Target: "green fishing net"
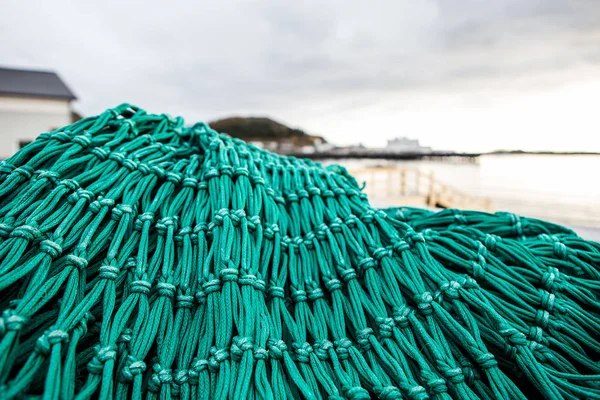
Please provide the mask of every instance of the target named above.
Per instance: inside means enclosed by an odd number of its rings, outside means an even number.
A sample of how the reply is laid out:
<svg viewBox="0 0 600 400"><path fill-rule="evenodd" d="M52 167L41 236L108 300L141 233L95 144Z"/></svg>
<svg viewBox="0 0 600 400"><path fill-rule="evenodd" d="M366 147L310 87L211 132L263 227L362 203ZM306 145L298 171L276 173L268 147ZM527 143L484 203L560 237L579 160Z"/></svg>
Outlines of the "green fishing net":
<svg viewBox="0 0 600 400"><path fill-rule="evenodd" d="M373 209L355 181L343 168L272 154L215 132L203 122L187 128L181 118L151 114L130 105L124 105L45 134L0 165L0 398L89 399L207 399L218 398L439 399L600 398L600 301L600 246L558 225L505 213L492 214L453 210L438 212L407 208Z"/></svg>

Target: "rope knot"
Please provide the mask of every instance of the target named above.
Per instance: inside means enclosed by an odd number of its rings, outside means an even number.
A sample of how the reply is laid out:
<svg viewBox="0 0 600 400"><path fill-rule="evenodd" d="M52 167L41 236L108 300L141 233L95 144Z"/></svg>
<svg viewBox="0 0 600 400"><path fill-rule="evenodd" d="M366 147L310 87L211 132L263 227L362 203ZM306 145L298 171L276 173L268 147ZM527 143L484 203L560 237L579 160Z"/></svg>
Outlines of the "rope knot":
<svg viewBox="0 0 600 400"><path fill-rule="evenodd" d="M312 347L309 343L305 342L303 343L293 343L292 346L296 355L296 360L299 362L304 363L308 363L310 360L310 355L313 351Z"/></svg>
<svg viewBox="0 0 600 400"><path fill-rule="evenodd" d="M21 330L23 326L27 319L18 315L16 311L12 309L7 309L2 312L2 316L0 318L0 337L4 336L5 332L11 332L9 331L17 332Z"/></svg>
<svg viewBox="0 0 600 400"><path fill-rule="evenodd" d="M352 347L352 343L349 339L344 337L339 339L334 342L336 354L342 360L344 360L348 358L349 354L349 348Z"/></svg>
<svg viewBox="0 0 600 400"><path fill-rule="evenodd" d="M361 349L361 350L365 351L370 350L371 347L370 338L373 334L373 329L371 328L364 328L356 333L356 339L357 343Z"/></svg>
<svg viewBox="0 0 600 400"><path fill-rule="evenodd" d="M523 235L523 233L521 220L519 216L511 213L507 213L510 219L511 224L513 229L513 234L518 237L524 236Z"/></svg>
<svg viewBox="0 0 600 400"><path fill-rule="evenodd" d="M159 297L160 296L171 298L173 298L175 295L176 290L176 286L170 283L165 281L160 281L156 286Z"/></svg>
<svg viewBox="0 0 600 400"><path fill-rule="evenodd" d="M313 196L319 196L321 195L321 191L318 187L314 186L310 186L308 189L309 194Z"/></svg>
<svg viewBox="0 0 600 400"><path fill-rule="evenodd" d="M229 210L225 208L222 208L216 213L214 217L214 221L215 225L219 226L223 225L223 221L225 217L229 215Z"/></svg>
<svg viewBox="0 0 600 400"><path fill-rule="evenodd" d="M127 344L131 341L132 337L132 330L128 328L127 328L123 330L119 336L116 341L117 344L121 344L122 343L126 345Z"/></svg>
<svg viewBox="0 0 600 400"><path fill-rule="evenodd" d="M89 134L84 134L82 135L78 135L73 138L72 137L72 142L77 144L81 146L83 150L84 149L90 147L92 143L91 139Z"/></svg>
<svg viewBox="0 0 600 400"><path fill-rule="evenodd" d="M411 246L418 242L425 243L425 239L422 234L418 233L411 228L409 228L406 232L406 240Z"/></svg>
<svg viewBox="0 0 600 400"><path fill-rule="evenodd" d="M54 183L59 177L59 176L56 172L45 170L38 170L37 173L37 178L41 180L42 179L47 179ZM20 173L24 176L26 176L28 180L29 179L31 178L31 174L23 169L25 167L21 167L14 171Z"/></svg>
<svg viewBox="0 0 600 400"><path fill-rule="evenodd" d="M230 217L234 226L239 226L242 220L242 219L246 218L246 213L244 209L238 209L230 213Z"/></svg>
<svg viewBox="0 0 600 400"><path fill-rule="evenodd" d="M516 329L505 325L499 329L499 334L504 337L508 344L515 346L525 345L527 341L525 335L520 332Z"/></svg>
<svg viewBox="0 0 600 400"><path fill-rule="evenodd" d="M292 301L296 303L305 302L307 301L307 295L306 291L299 289L298 290L294 290L291 294L291 297Z"/></svg>
<svg viewBox="0 0 600 400"><path fill-rule="evenodd" d="M192 361L190 368L189 374L191 379L195 379L197 385L197 381L199 373L204 371L208 369L208 360L204 359L201 359L196 357ZM194 383L193 381L190 383Z"/></svg>
<svg viewBox="0 0 600 400"><path fill-rule="evenodd" d="M102 161L106 161L107 160L109 155L108 151L100 147L94 147L91 151L91 153L95 155L96 157Z"/></svg>
<svg viewBox="0 0 600 400"><path fill-rule="evenodd" d="M223 175L230 177L234 176L233 175L234 170L232 166L230 165L221 165L219 168L220 173Z"/></svg>
<svg viewBox="0 0 600 400"><path fill-rule="evenodd" d="M433 295L429 292L425 292L421 294L414 297L414 300L417 304L418 309L423 315L427 316L432 314L433 310L432 304L433 300Z"/></svg>
<svg viewBox="0 0 600 400"><path fill-rule="evenodd" d="M342 280L347 283L352 280L357 278L357 276L356 272L353 268L349 268L343 271L342 270L341 276Z"/></svg>
<svg viewBox="0 0 600 400"><path fill-rule="evenodd" d="M322 289L318 287L314 288L312 288L312 289L308 291L308 297L311 301L315 301L324 297L324 293Z"/></svg>
<svg viewBox="0 0 600 400"><path fill-rule="evenodd" d="M554 243L553 248L554 254L558 257L563 260L566 260L568 257L568 249L566 245L558 241Z"/></svg>
<svg viewBox="0 0 600 400"><path fill-rule="evenodd" d="M162 368L160 364L156 363L153 367L153 373L149 382L148 389L153 392L157 392L163 384L169 385L173 382L173 378L171 369Z"/></svg>
<svg viewBox="0 0 600 400"><path fill-rule="evenodd" d="M121 370L121 377L124 381L129 382L133 381L136 376L141 374L146 371L146 364L140 360L136 360L132 355L128 355L126 358L125 364Z"/></svg>
<svg viewBox="0 0 600 400"><path fill-rule="evenodd" d="M428 380L427 380L426 384L433 395L442 394L447 392L448 390L446 382L443 378L434 377Z"/></svg>
<svg viewBox="0 0 600 400"><path fill-rule="evenodd" d="M307 199L309 196L309 194L307 190L303 189L299 189L298 191L298 195L300 199Z"/></svg>
<svg viewBox="0 0 600 400"><path fill-rule="evenodd" d="M220 367L220 363L228 359L230 355L226 349L217 349L214 347L210 350L211 356L208 362L208 368L213 372L217 372Z"/></svg>
<svg viewBox="0 0 600 400"><path fill-rule="evenodd" d="M373 252L373 256L377 261L381 261L381 259L387 256L388 257L392 256L392 250L388 248L379 247L374 251Z"/></svg>
<svg viewBox="0 0 600 400"><path fill-rule="evenodd" d="M176 297L176 308L186 308L190 309L193 307L195 298L194 297L194 296L182 294L178 294Z"/></svg>
<svg viewBox="0 0 600 400"><path fill-rule="evenodd" d="M198 181L196 178L192 177L185 177L183 180L183 187L191 188L195 188L197 186L198 182Z"/></svg>
<svg viewBox="0 0 600 400"><path fill-rule="evenodd" d="M530 327L527 338L531 341L539 343L543 341L543 329L539 326L532 326L534 327Z"/></svg>
<svg viewBox="0 0 600 400"><path fill-rule="evenodd" d="M99 268L99 276L101 279L105 279L111 281L112 281L116 280L120 271L119 268L112 266L108 265L104 265Z"/></svg>
<svg viewBox="0 0 600 400"><path fill-rule="evenodd" d="M108 208L113 208L116 202L112 199L104 198L100 198L100 197L94 201L90 203L89 208L93 213L98 213L101 209L105 207Z"/></svg>
<svg viewBox="0 0 600 400"><path fill-rule="evenodd" d="M239 361L243 355L243 352L252 350L254 346L250 337L241 337L237 336L233 338L233 342L230 350L231 354L232 360Z"/></svg>
<svg viewBox="0 0 600 400"><path fill-rule="evenodd" d="M63 186L71 191L76 191L80 187L78 183L75 180L71 179L64 179L59 182L59 185Z"/></svg>
<svg viewBox="0 0 600 400"><path fill-rule="evenodd" d="M366 224L369 224L373 222L374 218L374 211L369 209L362 214L360 219Z"/></svg>
<svg viewBox="0 0 600 400"><path fill-rule="evenodd" d="M69 195L68 200L72 202L77 202L81 199L83 199L88 203L94 202L93 201L95 197L94 194L90 191L82 189L78 189L73 193Z"/></svg>
<svg viewBox="0 0 600 400"><path fill-rule="evenodd" d="M399 307L395 307L393 313L393 317L398 327L403 329L409 327L409 321L408 317L415 311L406 305Z"/></svg>
<svg viewBox="0 0 600 400"><path fill-rule="evenodd" d="M382 339L383 338L391 338L393 335L393 331L395 326L395 322L393 318L385 318L379 317L375 320L379 325L379 333Z"/></svg>
<svg viewBox="0 0 600 400"><path fill-rule="evenodd" d="M536 325L537 325L543 329L547 329L549 324L550 314L548 311L539 309L541 310L537 310L535 321Z"/></svg>
<svg viewBox="0 0 600 400"><path fill-rule="evenodd" d="M329 359L329 350L334 348L333 347L333 343L326 339L322 339L324 340L319 341L314 344L313 349L315 354L321 361L325 361Z"/></svg>
<svg viewBox="0 0 600 400"><path fill-rule="evenodd" d="M78 270L82 271L86 269L88 265L88 260L82 257L77 256L73 254L70 254L66 256L67 265L71 265L76 267Z"/></svg>
<svg viewBox="0 0 600 400"><path fill-rule="evenodd" d="M130 291L130 293L138 293L146 295L150 292L151 286L151 282L141 279L140 280L136 280L130 283L129 287Z"/></svg>
<svg viewBox="0 0 600 400"><path fill-rule="evenodd" d="M48 339L47 333L44 333L43 335L39 337L36 341L35 347L35 351L43 357L46 358L50 353L51 347L49 342Z"/></svg>
<svg viewBox="0 0 600 400"><path fill-rule="evenodd" d="M478 365L483 369L489 369L497 366L498 364L493 354L489 353L483 353L477 356L475 360Z"/></svg>
<svg viewBox="0 0 600 400"><path fill-rule="evenodd" d="M365 274L367 270L376 266L375 260L374 259L370 257L366 257L361 260L358 264L357 268Z"/></svg>
<svg viewBox="0 0 600 400"><path fill-rule="evenodd" d="M330 292L341 289L342 285L340 281L337 279L331 279L326 282L325 283L326 289Z"/></svg>
<svg viewBox="0 0 600 400"><path fill-rule="evenodd" d="M247 218L248 222L248 226L250 230L255 230L260 224L260 218L258 215L254 215Z"/></svg>
<svg viewBox="0 0 600 400"><path fill-rule="evenodd" d="M269 339L267 343L269 350L269 356L274 359L279 360L283 359L283 353L287 351L287 347L286 343L282 340L280 339L276 341L272 339Z"/></svg>
<svg viewBox="0 0 600 400"><path fill-rule="evenodd" d="M53 241L49 240L43 240L40 244L40 250L44 252L50 256L53 259L57 258L62 252L63 250L61 246L57 243Z"/></svg>
<svg viewBox="0 0 600 400"><path fill-rule="evenodd" d="M461 287L460 283L456 281L451 281L445 283L441 285L440 289L444 296L445 297L451 300L455 300L459 298L459 291Z"/></svg>
<svg viewBox="0 0 600 400"><path fill-rule="evenodd" d="M67 332L64 331L59 329L55 329L47 333L48 341L49 345L51 346L58 343L66 342L69 340L69 336Z"/></svg>
<svg viewBox="0 0 600 400"><path fill-rule="evenodd" d="M22 225L17 227L10 233L9 237L13 237L20 238L30 241L36 240L41 236L41 232L36 227L29 225Z"/></svg>
<svg viewBox="0 0 600 400"><path fill-rule="evenodd" d="M477 281L470 276L465 274L458 276L456 280L457 282L461 287L461 288L468 289L475 289L479 288Z"/></svg>
<svg viewBox="0 0 600 400"><path fill-rule="evenodd" d="M189 382L190 378L190 371L186 369L179 369L181 370L177 370L174 378L174 382L178 385L180 386Z"/></svg>
<svg viewBox="0 0 600 400"><path fill-rule="evenodd" d="M250 173L248 169L249 168L241 167L237 167L234 171L234 176L242 176L249 177Z"/></svg>
<svg viewBox="0 0 600 400"><path fill-rule="evenodd" d="M115 221L119 221L125 213L126 214L131 214L133 213L133 209L130 205L124 204L119 204L112 209L112 214L111 218Z"/></svg>
<svg viewBox="0 0 600 400"><path fill-rule="evenodd" d="M237 281L238 279L239 272L237 269L233 268L227 268L223 269L219 272L220 278L223 282Z"/></svg>
<svg viewBox="0 0 600 400"><path fill-rule="evenodd" d="M279 232L279 226L276 224L271 224L273 225L264 227L263 234L265 238L270 240L274 238L275 234Z"/></svg>
<svg viewBox="0 0 600 400"><path fill-rule="evenodd" d="M272 298L284 298L284 288L282 287L274 286L270 286L267 291L267 294Z"/></svg>
<svg viewBox="0 0 600 400"><path fill-rule="evenodd" d="M502 239L498 236L493 234L486 234L484 244L486 248L490 251L495 252L496 251L498 242L501 242Z"/></svg>
<svg viewBox="0 0 600 400"><path fill-rule="evenodd" d="M459 224L465 225L468 223L467 219L463 213L460 210L456 209L451 209L451 211L454 217L455 222Z"/></svg>
<svg viewBox="0 0 600 400"><path fill-rule="evenodd" d="M157 233L160 235L165 235L168 229L171 228L176 229L177 225L177 221L175 218L171 217L163 217L155 225Z"/></svg>
<svg viewBox="0 0 600 400"><path fill-rule="evenodd" d="M353 387L349 388L343 389L345 397L351 400L370 400L371 398L369 392L365 389L361 387Z"/></svg>
<svg viewBox="0 0 600 400"><path fill-rule="evenodd" d="M403 398L403 397L399 389L393 386L380 386L378 387L374 387L373 390L376 395L378 399L387 400L399 400ZM408 397L411 399L417 399L417 398L421 399L423 397L416 397L412 394L413 388L410 388ZM425 388L421 388L423 392Z"/></svg>
<svg viewBox="0 0 600 400"><path fill-rule="evenodd" d="M329 232L329 228L326 224L322 223L315 229L315 232L314 232L317 239L322 241L327 239L327 233Z"/></svg>
<svg viewBox="0 0 600 400"><path fill-rule="evenodd" d="M441 371L443 376L450 382L454 384L459 384L463 382L464 382L465 378L461 368L457 367L458 368L452 368L444 369Z"/></svg>
<svg viewBox="0 0 600 400"><path fill-rule="evenodd" d="M351 214L345 218L344 223L350 228L354 228L358 222L358 218L355 215ZM343 195L343 191L342 189L342 193Z"/></svg>
<svg viewBox="0 0 600 400"><path fill-rule="evenodd" d="M94 346L95 354L91 361L88 364L88 370L91 374L98 375L102 374L104 364L110 360L115 360L116 356L116 351L115 347L111 345L102 347L98 345Z"/></svg>
<svg viewBox="0 0 600 400"><path fill-rule="evenodd" d="M543 288L550 292L553 288L555 283L557 283L560 279L560 274L559 270L555 267L549 267L547 271L542 275L541 284Z"/></svg>
<svg viewBox="0 0 600 400"><path fill-rule="evenodd" d="M329 226L330 229L332 233L341 233L342 231L342 226L343 222L340 217L336 217L336 218L332 220Z"/></svg>
<svg viewBox="0 0 600 400"><path fill-rule="evenodd" d="M547 311L552 313L554 306L555 298L554 294L547 291L542 290L541 299L541 307Z"/></svg>
<svg viewBox="0 0 600 400"><path fill-rule="evenodd" d="M392 245L392 249L398 253L401 253L410 249L410 244L403 240L395 240Z"/></svg>
<svg viewBox="0 0 600 400"><path fill-rule="evenodd" d="M479 261L471 261L473 277L477 280L483 280L486 271L485 268L485 260L483 264Z"/></svg>
<svg viewBox="0 0 600 400"><path fill-rule="evenodd" d="M143 224L147 222L152 223L154 220L154 213L150 212L145 212L143 213L137 217L136 222L136 229L139 230L141 229Z"/></svg>
<svg viewBox="0 0 600 400"><path fill-rule="evenodd" d="M182 182L183 178L178 174L174 172L168 172L166 175L166 181L175 184L179 184Z"/></svg>
<svg viewBox="0 0 600 400"><path fill-rule="evenodd" d="M221 288L221 281L217 279L213 279L204 283L202 286L205 295L209 295L211 293L219 291Z"/></svg>
<svg viewBox="0 0 600 400"><path fill-rule="evenodd" d="M254 349L253 354L255 360L267 360L269 356L268 352L266 349L257 347L257 348Z"/></svg>

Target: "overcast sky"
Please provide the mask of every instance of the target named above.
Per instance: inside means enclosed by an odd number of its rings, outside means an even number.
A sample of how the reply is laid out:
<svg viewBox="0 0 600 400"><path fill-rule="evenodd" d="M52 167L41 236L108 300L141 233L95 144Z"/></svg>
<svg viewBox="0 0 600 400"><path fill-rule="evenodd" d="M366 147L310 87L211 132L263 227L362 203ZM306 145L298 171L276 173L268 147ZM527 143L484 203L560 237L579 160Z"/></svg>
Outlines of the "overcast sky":
<svg viewBox="0 0 600 400"><path fill-rule="evenodd" d="M341 144L360 142L376 146L395 136L410 136L438 149L485 150L505 148L600 151L600 0L399 0L381 1L325 0L281 1L122 1L82 2L4 1L0 7L0 65L56 70L79 98L74 107L87 116L126 101L153 112L181 115L191 122L239 114L268 116Z"/></svg>

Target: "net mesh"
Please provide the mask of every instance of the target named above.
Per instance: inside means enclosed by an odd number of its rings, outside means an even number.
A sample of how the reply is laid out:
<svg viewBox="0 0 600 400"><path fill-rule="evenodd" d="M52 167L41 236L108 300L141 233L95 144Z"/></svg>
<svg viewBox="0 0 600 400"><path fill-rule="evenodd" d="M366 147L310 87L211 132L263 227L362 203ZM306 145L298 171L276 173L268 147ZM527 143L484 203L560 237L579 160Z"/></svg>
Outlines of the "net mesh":
<svg viewBox="0 0 600 400"><path fill-rule="evenodd" d="M202 122L187 128L181 118L151 114L126 104L44 135L0 164L0 399L39 395L49 399L172 398L442 399L457 398L600 398L599 333L600 245L583 239L562 226L510 214L449 210L438 212L406 208L380 210L371 207L354 179L340 166L323 167L311 161L276 155L218 133Z"/></svg>

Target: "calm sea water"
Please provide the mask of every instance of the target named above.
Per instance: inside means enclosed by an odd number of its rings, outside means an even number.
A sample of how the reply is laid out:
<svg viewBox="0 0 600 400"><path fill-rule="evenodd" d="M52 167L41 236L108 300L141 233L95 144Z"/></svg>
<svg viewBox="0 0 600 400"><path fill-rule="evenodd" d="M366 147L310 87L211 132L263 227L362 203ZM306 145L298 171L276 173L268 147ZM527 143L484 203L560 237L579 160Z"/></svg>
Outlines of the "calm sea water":
<svg viewBox="0 0 600 400"><path fill-rule="evenodd" d="M521 215L539 218L571 226L600 228L600 156L505 155L482 156L477 164L461 164L446 162L420 161L346 160L334 161L351 169L366 167L394 165L420 169L425 172L433 172L441 182L474 195L490 198L496 211L508 211ZM327 161L323 164L332 164Z"/></svg>

